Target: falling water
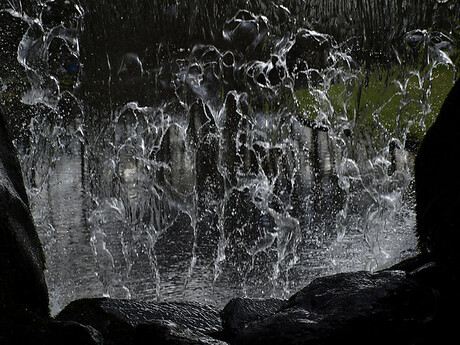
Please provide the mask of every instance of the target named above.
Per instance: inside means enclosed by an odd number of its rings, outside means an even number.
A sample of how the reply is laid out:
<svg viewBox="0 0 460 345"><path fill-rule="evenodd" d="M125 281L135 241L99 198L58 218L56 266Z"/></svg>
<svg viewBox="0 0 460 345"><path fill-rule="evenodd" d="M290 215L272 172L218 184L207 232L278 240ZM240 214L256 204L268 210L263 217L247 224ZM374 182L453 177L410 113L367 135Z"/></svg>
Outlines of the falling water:
<svg viewBox="0 0 460 345"><path fill-rule="evenodd" d="M81 0L8 1L0 6L2 62L0 85L2 106L10 113L8 120L18 148L34 217L47 257L47 278L54 314L73 299L102 295L121 298L200 300L220 304L235 296L285 297L318 276L359 269L378 270L416 253L412 165L418 143L434 119L459 67L459 6L457 1L300 1L206 1L99 1L97 5Z"/></svg>

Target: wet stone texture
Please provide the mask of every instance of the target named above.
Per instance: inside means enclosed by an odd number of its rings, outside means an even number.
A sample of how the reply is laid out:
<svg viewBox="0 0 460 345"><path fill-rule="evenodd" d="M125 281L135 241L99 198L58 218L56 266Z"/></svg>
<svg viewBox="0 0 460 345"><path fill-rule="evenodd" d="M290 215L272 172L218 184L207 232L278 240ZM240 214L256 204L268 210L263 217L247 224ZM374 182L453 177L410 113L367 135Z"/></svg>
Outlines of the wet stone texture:
<svg viewBox="0 0 460 345"><path fill-rule="evenodd" d="M460 240L460 220L458 213L460 206L460 181L457 167L454 162L460 157L460 146L457 140L460 123L460 80L458 80L445 100L436 121L428 130L422 142L415 163L417 233L422 251L431 253L435 257L449 266L458 273L459 267L458 245Z"/></svg>
<svg viewBox="0 0 460 345"><path fill-rule="evenodd" d="M71 345L104 345L104 339L100 332L90 326L81 324L73 321L52 321L40 327L40 328L28 343L35 344L60 345L62 344Z"/></svg>
<svg viewBox="0 0 460 345"><path fill-rule="evenodd" d="M103 337L105 344L310 344L336 344L340 343L367 344L431 344L448 339L452 335L454 317L447 319L454 298L447 287L452 283L445 267L429 260L429 256L423 256L398 265L398 270L393 269L372 273L364 271L345 273L319 278L292 296L289 300L236 298L230 301L222 311L210 306L180 302L163 302L151 303L125 300L105 299L85 299L72 302L55 318L64 324L58 326L89 337L97 344L98 335Z"/></svg>
<svg viewBox="0 0 460 345"><path fill-rule="evenodd" d="M421 285L402 271L385 271L380 273L359 272L345 273L316 279L309 285L291 297L279 312L261 321L253 323L239 333L235 340L236 344L335 344L339 342L358 344L381 344L396 340L400 343L419 343L423 340L422 331L426 323L435 313L436 294L428 287Z"/></svg>
<svg viewBox="0 0 460 345"><path fill-rule="evenodd" d="M147 339L155 334L155 337L164 342L171 341L180 344L187 344L187 341L199 340L198 344L205 344L213 339L208 336L222 331L221 321L219 310L210 306L184 302L168 302L150 303L138 301L109 299L103 298L99 299L83 299L70 303L55 319L62 321L75 321L92 327L101 333L106 341L111 344L128 344L132 341L136 344L143 344Z"/></svg>
<svg viewBox="0 0 460 345"><path fill-rule="evenodd" d="M233 341L236 335L246 328L250 324L257 321L262 320L276 313L286 302L285 300L275 299L262 299L240 298L236 298L229 301L221 313L224 330L223 333L226 340Z"/></svg>
<svg viewBox="0 0 460 345"><path fill-rule="evenodd" d="M167 321L153 321L146 324L141 324L137 326L133 337L132 343L138 345L157 344L180 345L224 345L228 343L213 338L198 331L193 331L186 327Z"/></svg>
<svg viewBox="0 0 460 345"><path fill-rule="evenodd" d="M16 151L10 141L0 108L0 343L16 335L19 328L23 334L42 318L48 317L48 293L44 275L44 266L45 260L41 245L30 213L28 200L22 179L21 171L16 155Z"/></svg>

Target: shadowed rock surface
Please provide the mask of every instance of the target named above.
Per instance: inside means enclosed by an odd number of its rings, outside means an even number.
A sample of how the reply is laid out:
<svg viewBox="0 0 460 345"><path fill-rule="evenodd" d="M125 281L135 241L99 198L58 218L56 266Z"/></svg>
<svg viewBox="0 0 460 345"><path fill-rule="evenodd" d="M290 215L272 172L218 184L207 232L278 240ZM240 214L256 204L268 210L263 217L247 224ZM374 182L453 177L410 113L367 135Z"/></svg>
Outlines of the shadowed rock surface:
<svg viewBox="0 0 460 345"><path fill-rule="evenodd" d="M104 340L101 334L91 326L85 325L72 321L52 321L39 329L34 336L27 344L35 344L58 345L64 344L69 345L104 345Z"/></svg>
<svg viewBox="0 0 460 345"><path fill-rule="evenodd" d="M383 344L391 341L402 344L422 344L426 335L423 330L436 312L436 295L429 287L421 285L401 271L386 271L378 273L360 272L345 273L316 279L309 285L291 297L281 311L266 319L252 324L242 331L236 338L235 344L334 344L338 343L369 344Z"/></svg>
<svg viewBox="0 0 460 345"><path fill-rule="evenodd" d="M222 330L219 310L210 306L186 302L166 302L152 303L137 301L100 298L102 299L83 299L70 303L55 319L63 321L73 321L90 326L99 331L110 344L124 344L129 343L134 335L138 338L145 338L145 334L152 334L158 331L158 337L166 336L181 339L187 338L187 334L193 334L197 337L216 333ZM142 326L137 333L136 328L142 324L150 324L150 326ZM186 328L187 332L183 333Z"/></svg>
<svg viewBox="0 0 460 345"><path fill-rule="evenodd" d="M257 321L264 319L276 313L286 302L285 300L275 299L262 299L240 298L235 298L228 302L221 313L224 330L224 335L226 339L232 341L236 335L251 323Z"/></svg>
<svg viewBox="0 0 460 345"><path fill-rule="evenodd" d="M435 258L446 262L458 273L458 246L460 239L460 219L458 215L460 208L460 181L456 161L460 156L460 145L458 141L458 131L460 127L460 80L458 80L447 97L435 122L426 133L419 150L415 163L415 171L417 211L417 233L419 240L419 246L423 252L432 254Z"/></svg>
<svg viewBox="0 0 460 345"><path fill-rule="evenodd" d="M23 182L20 167L16 155L16 151L10 141L7 129L4 122L3 114L0 108L0 273L0 344L4 340L17 333L19 326L23 334L27 332L28 326L48 316L48 293L44 275L45 260L41 245L30 213L28 200Z"/></svg>
<svg viewBox="0 0 460 345"><path fill-rule="evenodd" d="M139 345L155 344L176 345L224 345L228 343L213 338L198 331L193 331L186 327L167 321L153 321L146 324L139 324L136 328L135 333L133 337L132 344Z"/></svg>

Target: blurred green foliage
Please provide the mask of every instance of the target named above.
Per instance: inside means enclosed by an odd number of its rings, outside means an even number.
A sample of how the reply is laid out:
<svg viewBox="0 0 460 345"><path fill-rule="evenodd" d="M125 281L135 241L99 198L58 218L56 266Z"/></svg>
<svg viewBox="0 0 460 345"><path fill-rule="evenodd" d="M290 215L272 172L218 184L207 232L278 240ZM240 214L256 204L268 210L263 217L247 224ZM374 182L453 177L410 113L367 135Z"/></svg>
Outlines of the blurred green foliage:
<svg viewBox="0 0 460 345"><path fill-rule="evenodd" d="M453 66L439 65L424 75L418 72L404 73L396 68L392 69L371 71L362 73L359 77L348 82L332 84L321 91L319 97L316 90L301 89L294 92L298 102L298 107L300 115L314 122L321 111L329 112L328 116L332 122L339 118L354 124L354 131L364 131L373 138L377 138L382 135L382 131L392 137L405 138L419 142L428 128L433 124L448 93L453 85L455 72ZM327 99L326 105L323 97Z"/></svg>

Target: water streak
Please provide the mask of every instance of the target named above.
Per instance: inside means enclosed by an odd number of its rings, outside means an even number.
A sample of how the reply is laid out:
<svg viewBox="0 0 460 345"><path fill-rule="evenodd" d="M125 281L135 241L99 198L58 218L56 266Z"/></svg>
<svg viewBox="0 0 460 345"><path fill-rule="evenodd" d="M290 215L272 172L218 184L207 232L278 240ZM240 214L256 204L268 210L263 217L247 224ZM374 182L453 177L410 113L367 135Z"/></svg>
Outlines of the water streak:
<svg viewBox="0 0 460 345"><path fill-rule="evenodd" d="M10 109L29 109L15 135L34 216L48 259L47 276L54 313L74 298L104 295L121 298L206 300L220 305L236 295L285 297L317 276L358 269L378 270L415 253L412 159L418 142L431 122L454 78L458 64L458 38L449 29L459 17L459 4L439 1L431 3L385 1L287 1L280 5L267 0L234 4L204 1L169 2L159 10L160 1L138 2L132 7L119 0L92 5L84 1L39 1L32 7L13 0L0 10L26 27L17 43L17 62L25 75L14 74L2 88L3 104ZM18 104L4 91L23 81L28 81ZM15 129L18 122L13 116L8 120ZM452 14L440 20L447 8Z"/></svg>

